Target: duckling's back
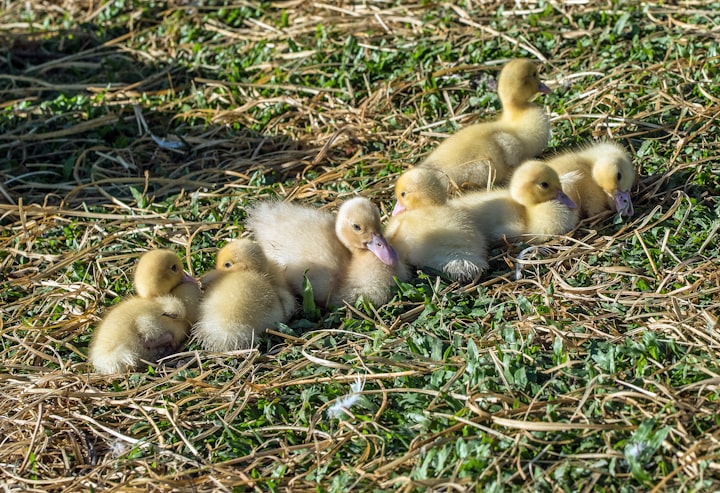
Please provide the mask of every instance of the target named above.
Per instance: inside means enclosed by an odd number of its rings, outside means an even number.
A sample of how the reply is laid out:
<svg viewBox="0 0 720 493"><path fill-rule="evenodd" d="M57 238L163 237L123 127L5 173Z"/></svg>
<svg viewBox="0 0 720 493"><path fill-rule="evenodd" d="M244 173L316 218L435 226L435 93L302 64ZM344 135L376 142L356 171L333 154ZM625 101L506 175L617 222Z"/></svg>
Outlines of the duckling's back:
<svg viewBox="0 0 720 493"><path fill-rule="evenodd" d="M525 232L527 223L524 207L513 200L508 190L500 189L486 192L470 192L453 199L449 202L454 207L466 211L472 219L474 225L491 243L501 240L505 237L513 238Z"/></svg>
<svg viewBox="0 0 720 493"><path fill-rule="evenodd" d="M313 287L316 300L323 302L328 299L350 258L350 252L338 239L335 232L335 217L330 213L313 208L285 202L263 202L248 212L247 225L254 233L256 239L269 259L278 263L291 289L297 294L301 294L304 276L307 275Z"/></svg>
<svg viewBox="0 0 720 493"><path fill-rule="evenodd" d="M401 261L420 267L427 267L447 275L452 279L467 282L478 277L488 268L486 239L473 226L470 217L465 211L447 206L438 207L426 207L407 211L391 218L386 229L386 237L399 254Z"/></svg>

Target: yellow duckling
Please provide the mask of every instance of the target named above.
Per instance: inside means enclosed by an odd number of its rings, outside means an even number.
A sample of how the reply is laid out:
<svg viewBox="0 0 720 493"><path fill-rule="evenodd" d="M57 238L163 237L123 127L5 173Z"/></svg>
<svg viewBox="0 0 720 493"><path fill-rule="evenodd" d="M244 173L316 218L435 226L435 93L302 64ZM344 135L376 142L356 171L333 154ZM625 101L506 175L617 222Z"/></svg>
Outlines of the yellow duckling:
<svg viewBox="0 0 720 493"><path fill-rule="evenodd" d="M260 246L248 239L241 239L229 243L218 252L217 260L218 268L214 274L200 307L200 318L193 328L194 335L205 349L221 352L249 348L267 329L276 327L278 323L287 322L295 309L295 299L285 285L284 280L275 278L270 272L271 266Z"/></svg>
<svg viewBox="0 0 720 493"><path fill-rule="evenodd" d="M99 373L108 374L121 372L137 368L144 361L153 362L176 351L184 340L197 312L200 295L200 291L196 281L183 271L181 261L173 251L161 249L147 252L140 258L134 273L134 283L137 296L126 299L109 311L95 332L89 351L89 359Z"/></svg>
<svg viewBox="0 0 720 493"><path fill-rule="evenodd" d="M538 93L549 93L549 88L539 80L538 66L529 59L522 58L509 61L501 71L498 81L498 92L503 110L499 120L469 125L447 138L422 162L421 166L437 168L445 173L459 187L487 188L497 183L502 183L511 175L514 168L524 161L540 154L547 145L550 133L549 120L543 109L529 102Z"/></svg>
<svg viewBox="0 0 720 493"><path fill-rule="evenodd" d="M411 210L423 207L438 206L442 206L446 204L448 199L447 186L447 180L444 174L437 170L427 167L415 167L407 170L398 178L395 187L395 192L396 202L391 215L394 216L407 210Z"/></svg>
<svg viewBox="0 0 720 493"><path fill-rule="evenodd" d="M572 200L563 192L557 172L541 161L532 160L524 163L516 169L512 177L509 188L485 192L474 192L463 195L449 202L454 206L466 210L471 214L475 225L492 243L506 238L514 238L524 235L556 235L566 233L575 227L578 221L576 206Z"/></svg>
<svg viewBox="0 0 720 493"><path fill-rule="evenodd" d="M382 234L379 211L367 198L357 197L343 203L336 216L328 212L292 203L276 202L264 202L249 212L247 223L268 257L279 265L291 289L297 294L301 293L305 275L312 285L316 304L338 306L345 302L354 303L361 294L376 305L384 304L391 298L395 275L404 279L407 274L405 266L399 263L397 253L387 242Z"/></svg>
<svg viewBox="0 0 720 493"><path fill-rule="evenodd" d="M636 178L636 171L626 150L619 144L612 142L601 142L583 148L559 154L546 162L560 175L564 191L578 206L582 215L586 217L595 215L607 210L617 211L624 216L633 216L634 209L630 195L630 190Z"/></svg>
<svg viewBox="0 0 720 493"><path fill-rule="evenodd" d="M474 226L471 216L465 210L448 205L446 188L440 173L432 169L417 166L400 175L395 187L397 202L386 230L387 239L396 249L402 261L420 267L427 267L443 273L453 280L468 282L475 280L488 268L487 255L487 245L484 237Z"/></svg>

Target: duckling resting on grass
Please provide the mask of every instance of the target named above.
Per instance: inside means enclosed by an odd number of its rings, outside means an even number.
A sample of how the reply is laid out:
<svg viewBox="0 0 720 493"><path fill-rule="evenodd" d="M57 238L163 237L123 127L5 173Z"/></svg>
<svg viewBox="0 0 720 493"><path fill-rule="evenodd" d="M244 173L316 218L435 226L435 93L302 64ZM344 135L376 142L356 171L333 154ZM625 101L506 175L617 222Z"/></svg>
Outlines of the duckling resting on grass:
<svg viewBox="0 0 720 493"><path fill-rule="evenodd" d="M227 351L250 348L266 329L276 327L278 323L287 322L295 308L295 300L282 279L273 276L269 262L259 245L248 239L241 239L229 243L218 252L217 262L218 268L214 273L204 298L200 306L200 318L193 328L194 335L205 349L216 351Z"/></svg>
<svg viewBox="0 0 720 493"><path fill-rule="evenodd" d="M196 281L183 271L181 261L174 252L165 249L149 251L140 258L134 273L134 285L138 296L128 298L110 310L94 333L89 352L89 359L99 373L108 374L121 372L137 368L144 362L154 362L177 351L184 340L197 312L200 295L200 291Z"/></svg>
<svg viewBox="0 0 720 493"><path fill-rule="evenodd" d="M493 243L507 238L513 239L523 235L555 235L567 233L576 226L578 219L576 207L572 200L563 192L558 175L554 170L541 161L532 160L524 163L514 172L508 189L495 190L487 192L473 192L465 194L451 201L452 206L465 210L472 216L475 226ZM538 241L540 237L526 240Z"/></svg>
<svg viewBox="0 0 720 493"><path fill-rule="evenodd" d="M301 296L305 277L310 281L316 303L325 306L340 306L343 302L354 303L361 295L376 305L382 305L392 297L395 275L402 279L407 276L407 268L399 263L397 254L382 235L379 211L367 198L357 197L343 203L336 216L328 212L292 203L280 202L269 202L261 203L249 212L247 223L267 256L279 265L292 291Z"/></svg>
<svg viewBox="0 0 720 493"><path fill-rule="evenodd" d="M448 205L446 188L439 172L431 168L417 167L407 171L400 176L395 186L396 204L386 230L387 239L397 250L402 261L420 267L427 267L445 274L451 279L463 282L470 282L477 279L488 268L487 255L487 246L485 238L474 226L471 216L464 210Z"/></svg>
<svg viewBox="0 0 720 493"><path fill-rule="evenodd" d="M538 93L549 93L549 88L540 81L536 64L526 58L509 61L501 71L498 82L498 92L503 109L499 120L471 125L463 128L443 141L419 166L440 169L458 186L484 189L503 182L510 176L514 168L524 161L540 154L547 145L550 133L549 120L543 109L529 102Z"/></svg>
<svg viewBox="0 0 720 493"><path fill-rule="evenodd" d="M561 153L546 162L560 175L564 191L578 206L582 215L586 217L593 216L607 210L617 211L623 216L633 216L634 209L630 195L630 190L636 178L636 171L626 150L615 142L600 142L579 149Z"/></svg>

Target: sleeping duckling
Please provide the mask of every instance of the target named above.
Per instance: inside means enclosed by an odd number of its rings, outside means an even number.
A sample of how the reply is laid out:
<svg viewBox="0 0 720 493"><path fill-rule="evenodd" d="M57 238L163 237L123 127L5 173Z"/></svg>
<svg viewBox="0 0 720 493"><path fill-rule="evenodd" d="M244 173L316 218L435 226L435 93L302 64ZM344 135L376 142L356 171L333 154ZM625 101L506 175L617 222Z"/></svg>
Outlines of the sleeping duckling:
<svg viewBox="0 0 720 493"><path fill-rule="evenodd" d="M99 373L108 374L134 369L144 361L153 362L176 351L184 340L188 329L193 322L200 296L200 291L195 280L184 272L179 258L173 251L163 249L150 251L142 255L135 270L134 281L137 296L126 299L109 311L95 332L89 351L89 359Z"/></svg>
<svg viewBox="0 0 720 493"><path fill-rule="evenodd" d="M475 225L491 242L497 242L506 238L514 238L524 235L556 235L566 233L576 226L577 220L576 206L568 196L563 192L559 178L554 170L541 161L532 160L524 163L514 172L509 189L496 190L488 192L474 192L463 195L449 202L454 206L466 210L471 214Z"/></svg>
<svg viewBox="0 0 720 493"><path fill-rule="evenodd" d="M503 110L499 120L469 125L447 138L422 162L420 166L436 168L446 173L457 186L486 189L495 184L504 182L511 174L513 169L524 161L540 154L547 145L550 133L549 120L543 109L529 102L538 93L549 93L549 88L540 81L536 64L528 59L522 58L509 61L502 70L498 80L498 92Z"/></svg>
<svg viewBox="0 0 720 493"><path fill-rule="evenodd" d="M198 321L193 327L193 334L205 349L221 352L249 348L267 328L271 328L288 321L295 308L295 299L281 280L275 279L269 273L270 265L260 246L248 239L240 239L230 243L218 252L218 263L221 267L216 272L200 307L200 316Z"/></svg>
<svg viewBox="0 0 720 493"><path fill-rule="evenodd" d="M382 235L379 212L376 206L366 198L357 197L345 202L335 216L328 212L292 203L276 202L265 202L249 211L247 223L268 257L279 265L291 290L298 295L302 294L303 282L306 275L312 286L315 300L319 305L339 305L344 301L354 303L359 295L363 295L375 304L382 304L388 301L394 284L393 276L406 277L405 267L398 262L397 254Z"/></svg>
<svg viewBox="0 0 720 493"><path fill-rule="evenodd" d="M583 148L559 154L546 162L560 175L564 191L578 206L583 216L587 217L596 215L605 210L614 210L625 216L633 216L634 209L630 195L630 190L635 180L636 173L629 156L623 147L613 142L601 142Z"/></svg>
<svg viewBox="0 0 720 493"><path fill-rule="evenodd" d="M448 205L446 188L441 175L437 171L419 166L407 171L400 176L395 187L397 202L391 218L386 229L386 235L391 244L396 248L402 261L420 267L427 267L443 273L453 280L468 282L475 280L488 268L486 239L474 226L471 217L465 210Z"/></svg>
<svg viewBox="0 0 720 493"><path fill-rule="evenodd" d="M295 311L295 298L290 291L280 266L275 262L267 258L257 244L245 239L240 239L229 242L216 253L216 268L204 275L201 280L203 287L209 289L213 281L229 270L257 270L262 269L268 276L269 280L278 293L284 310L291 314ZM262 254L263 260L257 260L258 255Z"/></svg>

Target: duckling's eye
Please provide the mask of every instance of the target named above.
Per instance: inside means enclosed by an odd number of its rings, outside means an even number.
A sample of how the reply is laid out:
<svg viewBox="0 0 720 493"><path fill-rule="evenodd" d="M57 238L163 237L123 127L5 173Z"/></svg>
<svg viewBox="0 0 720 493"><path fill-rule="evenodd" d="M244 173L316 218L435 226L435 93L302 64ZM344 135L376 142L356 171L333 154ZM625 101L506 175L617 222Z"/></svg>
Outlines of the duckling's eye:
<svg viewBox="0 0 720 493"><path fill-rule="evenodd" d="M540 182L539 185L542 189L548 189L549 187L549 183L544 181L542 182Z"/></svg>
<svg viewBox="0 0 720 493"><path fill-rule="evenodd" d="M622 173L620 172L618 172L616 176L618 182L620 182L622 179Z"/></svg>
<svg viewBox="0 0 720 493"><path fill-rule="evenodd" d="M400 193L400 196L403 198L405 198L407 194L407 193L408 192L404 191Z"/></svg>
<svg viewBox="0 0 720 493"><path fill-rule="evenodd" d="M176 264L174 264L171 266L171 270L174 272L177 272L178 270L178 268Z"/></svg>
<svg viewBox="0 0 720 493"><path fill-rule="evenodd" d="M233 263L229 261L224 263L224 268L229 269L231 268L233 264L231 264Z"/></svg>
<svg viewBox="0 0 720 493"><path fill-rule="evenodd" d="M362 228L361 227L359 224L354 223L352 226L355 231L361 231Z"/></svg>

